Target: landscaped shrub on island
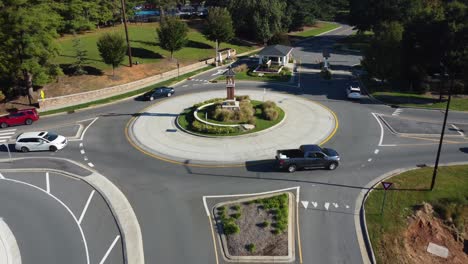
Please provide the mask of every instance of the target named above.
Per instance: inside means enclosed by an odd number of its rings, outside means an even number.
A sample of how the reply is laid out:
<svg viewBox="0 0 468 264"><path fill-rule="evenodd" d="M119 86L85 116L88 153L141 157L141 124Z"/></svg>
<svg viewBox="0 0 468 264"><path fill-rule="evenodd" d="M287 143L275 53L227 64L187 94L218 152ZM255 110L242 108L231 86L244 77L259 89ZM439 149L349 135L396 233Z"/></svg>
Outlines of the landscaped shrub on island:
<svg viewBox="0 0 468 264"><path fill-rule="evenodd" d="M266 120L270 120L271 121L276 120L279 116L279 114L276 108L277 107L275 103L271 101L265 101L261 106L262 111L262 115Z"/></svg>

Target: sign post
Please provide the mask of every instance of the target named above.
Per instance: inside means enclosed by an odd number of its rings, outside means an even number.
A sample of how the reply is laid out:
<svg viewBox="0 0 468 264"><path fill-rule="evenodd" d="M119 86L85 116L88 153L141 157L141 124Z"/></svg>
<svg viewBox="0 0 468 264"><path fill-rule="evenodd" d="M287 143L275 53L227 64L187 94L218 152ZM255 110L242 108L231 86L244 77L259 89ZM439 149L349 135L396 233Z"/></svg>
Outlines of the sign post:
<svg viewBox="0 0 468 264"><path fill-rule="evenodd" d="M384 194L381 210L380 214L383 216L383 211L386 199L387 190L391 187L393 183L389 182L381 182L383 186L384 190Z"/></svg>

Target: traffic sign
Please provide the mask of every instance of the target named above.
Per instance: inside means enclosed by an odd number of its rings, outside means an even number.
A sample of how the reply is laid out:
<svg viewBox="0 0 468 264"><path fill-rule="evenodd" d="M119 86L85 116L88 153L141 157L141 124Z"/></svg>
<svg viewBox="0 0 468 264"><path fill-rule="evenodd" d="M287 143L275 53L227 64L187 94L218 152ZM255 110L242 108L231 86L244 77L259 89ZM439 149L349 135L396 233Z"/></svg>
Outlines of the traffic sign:
<svg viewBox="0 0 468 264"><path fill-rule="evenodd" d="M393 183L389 182L382 182L382 183L384 190L388 190L391 186Z"/></svg>

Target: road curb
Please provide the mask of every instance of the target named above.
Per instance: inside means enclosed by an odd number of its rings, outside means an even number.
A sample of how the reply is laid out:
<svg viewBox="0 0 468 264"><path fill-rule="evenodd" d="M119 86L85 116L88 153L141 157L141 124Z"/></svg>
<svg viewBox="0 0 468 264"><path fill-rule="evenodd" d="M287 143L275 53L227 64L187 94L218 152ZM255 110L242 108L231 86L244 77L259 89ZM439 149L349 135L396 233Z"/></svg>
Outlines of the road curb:
<svg viewBox="0 0 468 264"><path fill-rule="evenodd" d="M72 163L90 172L90 174L85 176L78 175L57 169L47 168L27 168L23 169L19 168L11 169L3 169L0 171L52 171L83 181L88 184L94 189L103 197L116 221L121 234L125 261L126 264L140 264L144 263L144 252L141 231L138 220L131 205L125 196L115 184L114 184L104 176L93 170L75 161L63 158L51 158L56 160L60 160ZM28 158L14 158L12 159L0 159L0 163L15 160L19 160L30 159ZM32 159L36 159L39 157L34 157Z"/></svg>
<svg viewBox="0 0 468 264"><path fill-rule="evenodd" d="M356 200L355 206L355 210L354 219L356 231L357 238L361 253L362 259L364 264L371 263L377 263L372 247L367 228L366 220L365 215L365 203L370 193L374 190L376 185L382 181L405 172L408 171L417 169L420 167L415 166L413 167L409 167L396 169L381 175L370 182L364 187L363 187ZM448 163L439 164L440 167L445 166L467 165L468 162L452 162ZM431 167L435 164L426 165L426 166Z"/></svg>
<svg viewBox="0 0 468 264"><path fill-rule="evenodd" d="M22 264L20 251L17 242L13 233L4 220L0 217L0 263L5 264Z"/></svg>

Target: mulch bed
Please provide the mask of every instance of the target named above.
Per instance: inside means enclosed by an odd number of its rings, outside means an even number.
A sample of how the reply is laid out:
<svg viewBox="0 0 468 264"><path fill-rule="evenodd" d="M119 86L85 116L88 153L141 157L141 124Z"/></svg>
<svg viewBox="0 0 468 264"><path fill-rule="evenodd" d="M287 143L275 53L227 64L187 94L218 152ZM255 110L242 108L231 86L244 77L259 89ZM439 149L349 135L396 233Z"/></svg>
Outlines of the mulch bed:
<svg viewBox="0 0 468 264"><path fill-rule="evenodd" d="M235 221L240 229L239 233L226 236L227 244L227 249L230 255L235 256L288 256L288 231L277 234L273 234L275 220L273 214L265 210L261 204L253 203L249 204L245 203L234 203L226 206L226 215L228 216L237 212L232 206L236 205L240 206L241 217ZM251 253L247 249L247 245L254 244L255 246L255 251ZM266 227L262 225L266 220L271 224ZM219 224L219 229L222 230L222 224ZM220 223L219 217L216 217L217 222Z"/></svg>

